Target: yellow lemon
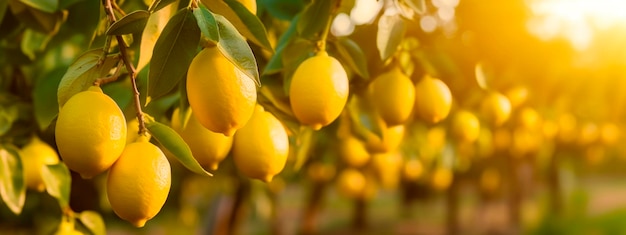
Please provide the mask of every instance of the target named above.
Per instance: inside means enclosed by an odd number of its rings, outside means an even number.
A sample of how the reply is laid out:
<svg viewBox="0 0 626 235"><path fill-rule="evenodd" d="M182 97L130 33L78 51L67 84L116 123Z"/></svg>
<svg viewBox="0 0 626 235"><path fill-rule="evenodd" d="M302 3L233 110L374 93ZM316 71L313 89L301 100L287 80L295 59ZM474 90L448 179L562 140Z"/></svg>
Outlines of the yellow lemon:
<svg viewBox="0 0 626 235"><path fill-rule="evenodd" d="M497 92L490 92L484 99L481 105L481 111L483 116L494 126L499 126L508 120L512 110L511 105L507 97Z"/></svg>
<svg viewBox="0 0 626 235"><path fill-rule="evenodd" d="M45 185L41 173L43 165L53 165L59 163L58 153L46 143L42 141L37 137L35 135L30 142L21 149L20 154L22 159L26 186L30 189L42 192L45 190Z"/></svg>
<svg viewBox="0 0 626 235"><path fill-rule="evenodd" d="M252 117L248 123L236 133L233 145L233 158L236 166L242 173L248 177L261 180L265 182L270 182L274 176L282 171L286 163L289 150L289 141L286 131L281 122L270 113L265 111L262 106L257 105L255 109Z"/></svg>
<svg viewBox="0 0 626 235"><path fill-rule="evenodd" d="M291 107L295 116L302 124L311 126L314 130L318 130L334 121L340 114L346 104L349 92L349 81L345 70L338 60L330 56L325 52L320 52L312 57L307 59L298 66L292 78L289 91L289 95Z"/></svg>
<svg viewBox="0 0 626 235"><path fill-rule="evenodd" d="M441 167L437 167L432 174L431 178L432 182L432 185L435 190L442 191L448 189L452 183L453 179L453 173L450 169Z"/></svg>
<svg viewBox="0 0 626 235"><path fill-rule="evenodd" d="M138 141L127 146L118 160L111 168L108 174L107 185L107 196L113 210L120 218L128 221L136 227L143 227L147 221L155 216L160 211L168 196L171 185L171 168L167 159L161 150L156 146L148 142L147 138L142 137Z"/></svg>
<svg viewBox="0 0 626 235"><path fill-rule="evenodd" d="M425 76L415 85L415 105L414 109L418 117L429 123L434 124L446 118L450 111L452 103L452 95L446 84L440 80L429 76Z"/></svg>
<svg viewBox="0 0 626 235"><path fill-rule="evenodd" d="M363 196L365 192L366 188L366 177L359 171L352 168L348 168L341 171L339 175L336 183L338 188L338 192L342 195L349 198L359 198Z"/></svg>
<svg viewBox="0 0 626 235"><path fill-rule="evenodd" d="M403 74L399 66L396 66L389 71L382 74L373 80L369 87L370 100L381 117L388 126L393 126L405 123L412 112L415 100L415 88L410 78Z"/></svg>
<svg viewBox="0 0 626 235"><path fill-rule="evenodd" d="M533 130L540 128L541 123L542 119L539 113L534 109L529 107L526 107L519 111L518 121L519 125L525 128Z"/></svg>
<svg viewBox="0 0 626 235"><path fill-rule="evenodd" d="M57 146L61 157L68 168L78 173L84 178L90 178L103 172L109 168L118 158L122 152L126 143L127 126L123 113L117 105L109 96L105 95L99 87L93 86L86 91L81 92L71 97L60 110L56 125L55 134Z"/></svg>
<svg viewBox="0 0 626 235"><path fill-rule="evenodd" d="M516 86L511 88L505 92L505 96L507 97L510 102L512 108L514 109L520 106L527 100L529 93L527 88L523 86Z"/></svg>
<svg viewBox="0 0 626 235"><path fill-rule="evenodd" d="M372 157L372 164L376 172L378 178L382 187L386 189L394 189L398 187L402 166L402 155L396 151L392 153L388 153L374 154Z"/></svg>
<svg viewBox="0 0 626 235"><path fill-rule="evenodd" d="M140 137L139 132L139 122L137 118L133 118L133 119L127 122L127 133L126 142L127 146L128 144L136 142L139 137ZM150 134L147 132L143 134L146 135L144 136L150 137Z"/></svg>
<svg viewBox="0 0 626 235"><path fill-rule="evenodd" d="M178 108L173 112L172 123L173 129L179 133L183 139L188 145L191 150L194 157L202 167L213 170L217 170L220 162L227 156L231 149L233 141L233 136L225 136L222 134L213 132L203 127L198 121L194 115L190 115L187 125L181 129L179 125L180 125L179 109Z"/></svg>
<svg viewBox="0 0 626 235"><path fill-rule="evenodd" d="M404 163L402 170L402 174L404 178L410 181L415 181L417 180L423 175L424 171L424 167L422 163L419 159L413 158L411 158Z"/></svg>
<svg viewBox="0 0 626 235"><path fill-rule="evenodd" d="M383 125L382 138L372 133L367 133L366 138L366 146L367 150L373 153L384 153L393 151L399 147L404 137L405 129L405 125L398 125L391 127L386 127L386 125Z"/></svg>
<svg viewBox="0 0 626 235"><path fill-rule="evenodd" d="M251 116L257 99L256 87L254 81L238 68L221 53L217 47L207 47L194 57L189 67L187 75L187 91L189 102L195 116L202 125L213 132L221 133L227 136L232 136L236 130L244 126Z"/></svg>
<svg viewBox="0 0 626 235"><path fill-rule="evenodd" d="M479 136L480 132L480 123L477 117L469 111L461 110L456 113L452 121L451 126L452 135L457 141L464 142L473 142L477 140Z"/></svg>
<svg viewBox="0 0 626 235"><path fill-rule="evenodd" d="M620 135L620 130L618 126L616 124L612 123L606 123L601 126L600 135L600 139L603 144L608 145L612 145L619 141Z"/></svg>
<svg viewBox="0 0 626 235"><path fill-rule="evenodd" d="M353 167L357 168L363 166L369 161L370 157L370 153L366 149L364 143L359 139L353 136L347 138L342 140L339 144L339 152L342 159L347 165Z"/></svg>

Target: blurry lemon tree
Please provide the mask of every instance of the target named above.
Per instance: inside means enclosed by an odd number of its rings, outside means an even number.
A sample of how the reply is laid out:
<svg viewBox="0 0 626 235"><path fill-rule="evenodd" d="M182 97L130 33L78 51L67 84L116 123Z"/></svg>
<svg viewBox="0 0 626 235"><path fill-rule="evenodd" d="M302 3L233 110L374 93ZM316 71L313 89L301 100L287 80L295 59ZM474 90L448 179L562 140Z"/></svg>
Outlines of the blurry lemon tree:
<svg viewBox="0 0 626 235"><path fill-rule="evenodd" d="M602 93L606 88L595 86L595 93L569 86L560 87L553 77L583 75L567 72L572 52L562 45L543 43L523 32L522 0L506 3L490 0L497 12L471 4L461 8L458 1L399 0L374 1L364 0L124 0L10 0L0 2L0 206L0 217L18 221L16 228L35 226L38 233L106 233L103 214L112 212L136 227L142 227L161 211L168 198L184 198L193 184L188 173L219 179L229 186L217 188L230 192L249 192L251 179L265 182L270 193L280 191L286 182L304 180L314 185L301 229L306 233L316 231L315 216L322 204L320 195L332 185L344 196L355 201L355 224L363 225L365 203L375 197L378 190L402 190L409 200L421 186L434 194L450 193L449 203L455 205L458 181L473 181L486 194L497 194L508 181L516 183L519 179L504 176L501 166L510 166L513 171L526 160L544 172L559 198L557 151L584 150L586 160L596 165L620 138L621 126L616 121L622 112L600 105L602 96L593 96L577 110L571 96ZM37 215L51 196L58 203L52 215ZM98 190L96 199L82 197L84 182ZM435 9L454 10L458 6L459 24ZM609 97L619 104L626 102L623 92ZM103 199L104 206L83 206ZM532 48L549 51L553 53L533 54Z"/></svg>

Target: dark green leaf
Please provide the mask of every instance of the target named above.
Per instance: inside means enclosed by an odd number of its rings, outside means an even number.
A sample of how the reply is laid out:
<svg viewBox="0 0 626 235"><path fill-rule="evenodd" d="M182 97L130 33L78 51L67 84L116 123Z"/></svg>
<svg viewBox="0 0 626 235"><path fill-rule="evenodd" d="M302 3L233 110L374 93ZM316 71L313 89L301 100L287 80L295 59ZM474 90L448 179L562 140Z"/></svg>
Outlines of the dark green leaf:
<svg viewBox="0 0 626 235"><path fill-rule="evenodd" d="M304 1L300 0L291 0L287 1L283 0L258 0L257 3L259 6L259 8L263 8L266 10L274 17L281 20L291 21L299 12L301 12L305 5Z"/></svg>
<svg viewBox="0 0 626 235"><path fill-rule="evenodd" d="M124 80L126 81L122 81L111 83L109 83L102 87L103 92L112 98L123 111L131 102L133 97L132 90L132 86L129 80Z"/></svg>
<svg viewBox="0 0 626 235"><path fill-rule="evenodd" d="M22 3L18 1L9 1L9 6L14 15L26 26L29 28L40 31L40 32L53 34L57 32L60 26L64 19L63 13L59 11L51 13L40 10L29 6Z"/></svg>
<svg viewBox="0 0 626 235"><path fill-rule="evenodd" d="M108 29L106 33L108 35L119 35L137 33L143 31L150 16L150 12L139 10L130 13L120 19L112 24Z"/></svg>
<svg viewBox="0 0 626 235"><path fill-rule="evenodd" d="M33 98L34 114L40 130L44 130L48 126L58 113L59 109L57 97L57 88L65 72L65 69L60 67L49 73L47 73L40 77L35 85L33 92Z"/></svg>
<svg viewBox="0 0 626 235"><path fill-rule="evenodd" d="M201 166L193 156L190 149L179 134L169 127L155 121L150 121L146 123L146 126L151 135L166 149L170 152L187 168L192 171L196 173L205 175L212 176L212 174L203 169Z"/></svg>
<svg viewBox="0 0 626 235"><path fill-rule="evenodd" d="M8 1L0 1L0 25L1 25L4 18L6 12L8 8Z"/></svg>
<svg viewBox="0 0 626 235"><path fill-rule="evenodd" d="M148 11L151 13L153 13L171 4L177 0L154 0Z"/></svg>
<svg viewBox="0 0 626 235"><path fill-rule="evenodd" d="M59 0L59 3L58 10L62 10L67 8L75 4L76 3L81 2L86 0Z"/></svg>
<svg viewBox="0 0 626 235"><path fill-rule="evenodd" d="M65 164L61 162L55 165L45 165L42 169L41 173L45 184L47 192L52 196L57 199L62 209L69 206L69 199L71 187L71 177L69 169L67 168Z"/></svg>
<svg viewBox="0 0 626 235"><path fill-rule="evenodd" d="M19 150L11 146L0 146L0 196L7 206L14 214L19 215L21 212L25 202L26 189L23 171L23 166L22 161L19 155Z"/></svg>
<svg viewBox="0 0 626 235"><path fill-rule="evenodd" d="M235 0L202 0L202 3L212 12L221 15L227 19L242 35L253 43L267 50L273 51L272 47L267 38L267 34L264 26L260 21L257 16L248 11L243 5Z"/></svg>
<svg viewBox="0 0 626 235"><path fill-rule="evenodd" d="M282 70L283 68L282 58L284 49L289 45L292 40L296 35L296 30L299 19L299 16L296 16L291 23L289 27L281 36L278 41L276 53L275 51L274 55L270 59L265 68L262 74L264 75L268 75L276 73Z"/></svg>
<svg viewBox="0 0 626 235"><path fill-rule="evenodd" d="M18 0L21 2L29 6L42 11L49 13L53 13L58 10L59 0Z"/></svg>
<svg viewBox="0 0 626 235"><path fill-rule="evenodd" d="M204 7L199 7L201 8L194 9L194 15L196 18L199 27L203 35L211 41L216 43L219 42L220 35L219 34L217 23L213 14Z"/></svg>
<svg viewBox="0 0 626 235"><path fill-rule="evenodd" d="M24 31L22 40L20 45L22 50L31 60L35 60L37 53L44 51L48 43L54 35L46 34L34 30L28 29Z"/></svg>
<svg viewBox="0 0 626 235"><path fill-rule="evenodd" d="M312 41L299 38L299 39L294 40L287 46L283 52L282 63L284 66L283 76L284 80L284 92L289 95L289 89L293 73L294 73L297 68L303 61L312 56L316 46Z"/></svg>
<svg viewBox="0 0 626 235"><path fill-rule="evenodd" d="M425 0L404 0L404 3L408 6L414 11L419 14L424 14L426 11L426 4Z"/></svg>
<svg viewBox="0 0 626 235"><path fill-rule="evenodd" d="M74 62L70 66L59 84L57 93L59 106L63 106L73 95L84 90L93 85L94 81L99 78L105 77L115 65L117 65L120 60L119 54L108 55L100 65L97 64L103 53L102 48L86 51Z"/></svg>
<svg viewBox="0 0 626 235"><path fill-rule="evenodd" d="M87 210L89 211L84 211L79 214L78 217L79 220L92 234L97 235L106 235L106 230L104 221L101 216L97 212Z"/></svg>
<svg viewBox="0 0 626 235"><path fill-rule="evenodd" d="M359 45L355 42L348 38L342 37L335 42L335 46L340 57L342 61L346 64L360 76L364 78L369 78L369 74L367 64L367 60L364 53Z"/></svg>
<svg viewBox="0 0 626 235"><path fill-rule="evenodd" d="M238 33L236 29L227 19L220 15L216 15L216 19L218 24L218 28L220 33L220 40L217 45L219 50L223 53L225 57L235 64L238 68L251 78L260 87L260 82L257 63L253 53L251 49L243 37Z"/></svg>
<svg viewBox="0 0 626 235"><path fill-rule="evenodd" d="M299 35L303 38L311 40L316 40L320 39L320 36L324 30L328 30L326 26L330 23L331 19L331 9L333 4L335 4L335 0L314 0L304 11L300 19L297 27Z"/></svg>
<svg viewBox="0 0 626 235"><path fill-rule="evenodd" d="M158 39L155 45L151 62L148 84L148 95L152 100L161 97L166 94L174 88L185 74L190 64L196 53L197 48L201 35L201 33L191 9L185 8L178 12L171 18Z"/></svg>
<svg viewBox="0 0 626 235"><path fill-rule="evenodd" d="M384 61L393 55L397 51L406 31L406 24L400 15L383 15L379 20L378 25L378 29L376 41L378 50L381 58Z"/></svg>

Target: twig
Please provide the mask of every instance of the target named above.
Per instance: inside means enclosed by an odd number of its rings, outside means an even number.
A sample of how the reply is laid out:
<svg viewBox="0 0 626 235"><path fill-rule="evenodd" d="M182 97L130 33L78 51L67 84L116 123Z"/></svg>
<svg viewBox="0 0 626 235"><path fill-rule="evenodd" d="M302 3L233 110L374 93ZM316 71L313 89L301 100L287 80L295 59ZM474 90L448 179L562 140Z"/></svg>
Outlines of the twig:
<svg viewBox="0 0 626 235"><path fill-rule="evenodd" d="M128 47L123 39L123 37L119 35L115 35L117 41L119 49L122 56L123 61L129 74L131 82L133 89L135 109L137 118L139 122L139 134L141 135L145 134L146 130L143 113L141 109L140 98L140 94L137 88L136 80L136 76L137 72L135 68L130 59L127 49ZM103 5L106 13L111 23L115 22L116 20L113 7L111 0L102 0Z"/></svg>
<svg viewBox="0 0 626 235"><path fill-rule="evenodd" d="M102 78L98 78L94 83L94 85L98 86L115 81L121 76L121 69L124 65L123 61L120 60L118 63L117 67L114 74L110 76ZM104 61L104 60L105 59L101 60Z"/></svg>

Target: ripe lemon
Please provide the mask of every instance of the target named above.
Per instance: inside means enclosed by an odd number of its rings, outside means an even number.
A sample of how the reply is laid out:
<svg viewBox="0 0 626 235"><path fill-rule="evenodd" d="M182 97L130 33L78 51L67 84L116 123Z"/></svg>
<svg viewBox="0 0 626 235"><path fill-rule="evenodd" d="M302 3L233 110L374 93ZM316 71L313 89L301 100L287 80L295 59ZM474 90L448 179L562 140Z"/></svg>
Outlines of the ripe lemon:
<svg viewBox="0 0 626 235"><path fill-rule="evenodd" d="M339 144L339 153L342 160L349 166L357 168L362 166L366 164L370 159L370 153L366 149L364 143L359 139L353 136L351 136L342 140Z"/></svg>
<svg viewBox="0 0 626 235"><path fill-rule="evenodd" d="M35 136L31 141L22 148L20 155L22 158L25 181L27 188L41 192L45 191L45 185L41 173L42 168L45 165L53 165L59 163L58 153L50 146Z"/></svg>
<svg viewBox="0 0 626 235"><path fill-rule="evenodd" d="M415 85L415 105L414 109L418 117L429 123L434 124L446 118L450 111L452 103L452 95L447 85L443 81L429 76L425 76Z"/></svg>
<svg viewBox="0 0 626 235"><path fill-rule="evenodd" d="M494 126L499 126L509 119L512 110L511 105L507 97L497 92L491 92L486 96L481 105L481 111L483 116Z"/></svg>
<svg viewBox="0 0 626 235"><path fill-rule="evenodd" d="M410 78L403 74L399 66L396 66L389 71L382 74L373 80L369 87L370 100L381 117L388 126L393 126L405 123L413 110L415 99L415 88Z"/></svg>
<svg viewBox="0 0 626 235"><path fill-rule="evenodd" d="M122 152L126 143L127 126L123 113L114 101L108 96L104 94L100 88L96 86L92 86L86 91L81 92L71 97L60 110L57 121L55 131L56 143L61 157L69 169L78 173L84 178L90 178L103 172L109 168L118 158Z"/></svg>
<svg viewBox="0 0 626 235"><path fill-rule="evenodd" d="M128 221L136 227L143 227L147 221L152 218L160 211L168 196L171 184L171 168L167 159L163 153L159 148L148 141L147 137L142 137L138 141L127 146L118 160L111 168L108 174L107 185L107 196L113 210L120 218Z"/></svg>
<svg viewBox="0 0 626 235"><path fill-rule="evenodd" d="M614 144L617 143L620 137L620 129L616 124L612 123L605 123L601 126L600 135L601 144L602 143L609 146Z"/></svg>
<svg viewBox="0 0 626 235"><path fill-rule="evenodd" d="M479 136L480 132L480 123L477 117L469 111L461 110L455 114L451 124L451 129L452 135L457 141L462 142L473 142L477 140Z"/></svg>
<svg viewBox="0 0 626 235"><path fill-rule="evenodd" d="M252 117L248 123L236 133L233 145L233 158L236 166L242 173L248 177L261 180L265 182L270 182L275 175L281 172L285 165L289 150L289 141L286 131L281 122L270 113L265 111L262 106L257 105L255 109Z"/></svg>
<svg viewBox="0 0 626 235"><path fill-rule="evenodd" d="M415 181L417 180L423 175L424 171L424 167L421 161L415 158L411 158L405 162L403 166L402 173L403 177L409 181Z"/></svg>
<svg viewBox="0 0 626 235"><path fill-rule="evenodd" d="M174 123L180 124L179 111L178 107L173 113L172 120L173 127L175 126L174 130L177 131L188 145L191 150L194 157L202 167L213 170L217 170L220 162L227 156L231 149L233 141L233 136L225 136L222 134L213 132L203 127L198 121L194 115L190 115L187 125L182 129Z"/></svg>
<svg viewBox="0 0 626 235"><path fill-rule="evenodd" d="M433 172L431 177L432 183L432 185L435 190L442 191L448 189L452 183L453 179L453 173L450 169L441 167L437 167Z"/></svg>
<svg viewBox="0 0 626 235"><path fill-rule="evenodd" d="M392 153L386 153L374 154L372 157L372 164L379 180L381 186L385 189L394 189L398 187L401 172L402 168L402 155L396 151Z"/></svg>
<svg viewBox="0 0 626 235"><path fill-rule="evenodd" d="M126 145L136 142L139 137L140 137L139 132L139 122L137 118L133 118L133 119L127 122L127 130ZM150 134L146 131L143 135L150 137Z"/></svg>
<svg viewBox="0 0 626 235"><path fill-rule="evenodd" d="M257 97L255 82L239 69L221 53L217 47L207 47L194 57L189 67L187 77L187 91L189 102L195 116L202 125L213 132L221 133L227 136L232 136L236 130L244 126L251 117Z"/></svg>
<svg viewBox="0 0 626 235"><path fill-rule="evenodd" d="M366 146L367 150L373 153L384 153L393 151L399 147L404 137L405 129L405 125L398 125L391 127L386 127L386 125L383 125L382 138L370 132L366 136Z"/></svg>
<svg viewBox="0 0 626 235"><path fill-rule="evenodd" d="M505 94L506 96L509 100L512 108L516 108L520 106L527 100L529 93L527 88L523 86L515 86L506 91Z"/></svg>
<svg viewBox="0 0 626 235"><path fill-rule="evenodd" d="M519 111L518 122L518 124L523 127L528 129L533 130L540 128L541 121L541 117L539 113L534 109L529 107L526 107Z"/></svg>
<svg viewBox="0 0 626 235"><path fill-rule="evenodd" d="M298 66L292 78L289 91L290 103L295 116L303 124L311 126L314 130L318 130L334 121L340 114L346 104L349 92L349 81L345 70L339 62L325 52L319 52L314 56L307 59Z"/></svg>
<svg viewBox="0 0 626 235"><path fill-rule="evenodd" d="M341 171L338 177L337 182L338 192L342 195L349 198L359 198L363 196L365 192L366 188L366 177L359 171L352 168L348 168Z"/></svg>

